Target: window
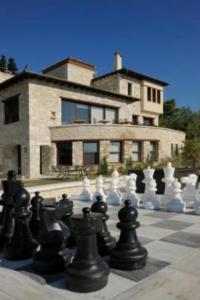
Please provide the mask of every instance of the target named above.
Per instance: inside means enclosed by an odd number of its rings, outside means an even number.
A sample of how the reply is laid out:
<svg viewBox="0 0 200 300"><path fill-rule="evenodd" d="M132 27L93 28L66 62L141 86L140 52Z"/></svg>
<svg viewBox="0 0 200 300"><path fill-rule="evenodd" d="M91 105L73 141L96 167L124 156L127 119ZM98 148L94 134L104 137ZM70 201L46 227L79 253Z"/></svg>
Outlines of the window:
<svg viewBox="0 0 200 300"><path fill-rule="evenodd" d="M72 165L72 142L62 142L57 144L57 161L58 165Z"/></svg>
<svg viewBox="0 0 200 300"><path fill-rule="evenodd" d="M19 96L15 96L13 97L8 99L4 101L5 117L5 124L8 124L19 121Z"/></svg>
<svg viewBox="0 0 200 300"><path fill-rule="evenodd" d="M140 141L134 141L132 144L132 157L133 161L138 162L138 161L142 161L142 142Z"/></svg>
<svg viewBox="0 0 200 300"><path fill-rule="evenodd" d="M147 126L153 126L154 124L154 119L152 118L147 117L143 117L143 124Z"/></svg>
<svg viewBox="0 0 200 300"><path fill-rule="evenodd" d="M157 90L157 103L159 103L160 105L161 101L161 91L159 90Z"/></svg>
<svg viewBox="0 0 200 300"><path fill-rule="evenodd" d="M138 124L138 116L136 115L132 115L132 123L136 125Z"/></svg>
<svg viewBox="0 0 200 300"><path fill-rule="evenodd" d="M83 121L85 123L89 123L89 106L84 104L75 104L75 112L76 112L75 116L75 120L78 121Z"/></svg>
<svg viewBox="0 0 200 300"><path fill-rule="evenodd" d="M116 123L117 119L117 110L115 109L109 108L105 108L105 119L111 123L114 123L112 124Z"/></svg>
<svg viewBox="0 0 200 300"><path fill-rule="evenodd" d="M68 100L63 99L62 102L62 123L65 124L71 124L75 122L78 122L90 124L90 123L95 124L103 120L106 120L111 123L116 123L117 119L117 109L108 107L83 104L79 102L68 101Z"/></svg>
<svg viewBox="0 0 200 300"><path fill-rule="evenodd" d="M113 142L110 142L110 147L109 151L110 153L109 158L109 162L116 163L121 163L122 161L122 142L115 141L111 141Z"/></svg>
<svg viewBox="0 0 200 300"><path fill-rule="evenodd" d="M153 88L153 102L156 102L156 89Z"/></svg>
<svg viewBox="0 0 200 300"><path fill-rule="evenodd" d="M99 162L99 146L98 142L84 142L83 145L83 161L84 165L91 164L98 164Z"/></svg>
<svg viewBox="0 0 200 300"><path fill-rule="evenodd" d="M132 83L128 82L128 95L131 96L132 96Z"/></svg>
<svg viewBox="0 0 200 300"><path fill-rule="evenodd" d="M154 162L158 161L158 143L153 141L150 141L149 148L149 157L150 161Z"/></svg>
<svg viewBox="0 0 200 300"><path fill-rule="evenodd" d="M98 107L92 106L91 111L91 121L94 125L95 124L104 119L104 111L102 107Z"/></svg>
<svg viewBox="0 0 200 300"><path fill-rule="evenodd" d="M172 157L176 157L178 154L178 144L173 144L172 142L171 147L171 155Z"/></svg>
<svg viewBox="0 0 200 300"><path fill-rule="evenodd" d="M147 87L147 97L148 101L151 101L151 88L149 87Z"/></svg>

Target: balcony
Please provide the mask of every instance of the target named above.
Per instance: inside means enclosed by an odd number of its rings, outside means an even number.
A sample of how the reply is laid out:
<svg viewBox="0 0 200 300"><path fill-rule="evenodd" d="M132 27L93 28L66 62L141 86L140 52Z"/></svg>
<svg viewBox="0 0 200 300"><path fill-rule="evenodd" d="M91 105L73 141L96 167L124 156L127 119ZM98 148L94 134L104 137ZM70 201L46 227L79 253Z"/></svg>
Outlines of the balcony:
<svg viewBox="0 0 200 300"><path fill-rule="evenodd" d="M177 139L182 141L185 137L184 133L179 131L161 127L155 126L136 125L128 124L101 124L73 124L57 126L50 128L51 134L51 139L53 142L69 140L77 141L88 140L153 140L158 141L162 139L166 139L170 142L176 141Z"/></svg>

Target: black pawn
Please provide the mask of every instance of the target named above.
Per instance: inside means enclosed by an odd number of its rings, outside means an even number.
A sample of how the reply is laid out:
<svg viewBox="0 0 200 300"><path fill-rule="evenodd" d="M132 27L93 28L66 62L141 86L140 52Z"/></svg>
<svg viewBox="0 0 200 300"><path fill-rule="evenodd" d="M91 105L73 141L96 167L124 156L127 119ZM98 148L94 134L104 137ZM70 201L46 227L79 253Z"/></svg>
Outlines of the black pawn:
<svg viewBox="0 0 200 300"><path fill-rule="evenodd" d="M110 266L113 268L123 270L134 270L139 269L145 266L148 253L146 249L142 247L137 237L136 230L140 225L138 221L136 221L138 214L137 210L132 206L130 200L125 200L124 202L125 206L121 209L119 211L118 215L120 222L117 223L117 227L121 230L120 236L115 248L111 251L110 262Z"/></svg>
<svg viewBox="0 0 200 300"><path fill-rule="evenodd" d="M30 198L29 194L22 186L18 191L13 198L14 207L15 207L13 214L15 220L14 225L14 232L11 238L4 248L4 258L11 260L23 260L32 257L36 250L38 246L37 242L33 239L29 229L29 223L30 213L27 208Z"/></svg>
<svg viewBox="0 0 200 300"><path fill-rule="evenodd" d="M102 221L102 215L98 213L90 213L90 208L86 207L82 209L83 213L84 214L80 214L72 216L72 223L73 227L76 237L76 241L77 247L75 256L73 262L67 267L65 279L66 279L66 285L68 289L77 292L81 292L85 293L94 291L98 290L102 288L107 284L109 272L109 269L107 265L98 254L96 236L97 232L101 231Z"/></svg>
<svg viewBox="0 0 200 300"><path fill-rule="evenodd" d="M63 194L60 203L63 204L67 205L69 209L68 210L66 214L65 214L61 220L62 220L65 225L67 225L70 231L70 235L67 240L66 242L66 246L69 248L75 247L76 244L75 239L74 233L72 229L71 217L73 213L73 201L69 200L67 194Z"/></svg>
<svg viewBox="0 0 200 300"><path fill-rule="evenodd" d="M0 236L0 248L3 248L5 245L9 240L13 234L14 224L13 212L14 212L13 198L14 196L21 186L21 182L20 181L16 179L16 173L14 170L10 170L7 174L7 180L3 180L2 183L3 189L4 191L0 205L4 206L3 207L2 214L2 221L1 219L2 226Z"/></svg>
<svg viewBox="0 0 200 300"><path fill-rule="evenodd" d="M114 248L116 244L116 242L115 238L111 236L110 232L108 230L106 222L109 218L110 217L106 214L107 210L107 204L103 201L103 197L101 196L97 196L96 199L97 201L92 204L91 209L92 212L101 213L102 215L102 226L101 231L97 233L97 241L98 251L101 256L105 256L109 255L110 251L110 250Z"/></svg>
<svg viewBox="0 0 200 300"><path fill-rule="evenodd" d="M39 192L35 192L35 196L31 199L31 207L30 209L32 213L29 225L30 231L32 235L35 239L37 239L40 231L42 215L43 211L43 203L44 199L41 197Z"/></svg>

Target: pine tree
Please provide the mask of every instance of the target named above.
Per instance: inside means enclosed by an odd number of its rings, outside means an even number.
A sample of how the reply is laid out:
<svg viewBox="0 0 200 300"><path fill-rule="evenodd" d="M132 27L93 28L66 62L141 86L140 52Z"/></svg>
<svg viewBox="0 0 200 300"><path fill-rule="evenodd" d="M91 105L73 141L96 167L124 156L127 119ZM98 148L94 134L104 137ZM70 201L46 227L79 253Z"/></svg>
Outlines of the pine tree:
<svg viewBox="0 0 200 300"><path fill-rule="evenodd" d="M12 72L14 75L18 69L16 64L15 59L11 58L9 58L7 66L8 70Z"/></svg>
<svg viewBox="0 0 200 300"><path fill-rule="evenodd" d="M5 55L1 55L0 60L0 70L5 71L6 70L6 66L7 64Z"/></svg>

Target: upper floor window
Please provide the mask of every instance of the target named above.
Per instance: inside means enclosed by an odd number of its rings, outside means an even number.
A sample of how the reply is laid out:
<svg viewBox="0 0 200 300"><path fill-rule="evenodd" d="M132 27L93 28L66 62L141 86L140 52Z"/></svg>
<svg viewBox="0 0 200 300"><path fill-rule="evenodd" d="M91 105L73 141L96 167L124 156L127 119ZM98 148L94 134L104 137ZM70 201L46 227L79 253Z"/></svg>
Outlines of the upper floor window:
<svg viewBox="0 0 200 300"><path fill-rule="evenodd" d="M115 141L111 141L110 144L110 149L109 162L116 163L121 163L122 161L122 142Z"/></svg>
<svg viewBox="0 0 200 300"><path fill-rule="evenodd" d="M154 119L152 118L147 117L143 117L143 124L147 126L153 126L154 124Z"/></svg>
<svg viewBox="0 0 200 300"><path fill-rule="evenodd" d="M155 89L156 88L147 87L147 99L148 101L152 101L152 102L160 104L161 102L161 90Z"/></svg>
<svg viewBox="0 0 200 300"><path fill-rule="evenodd" d="M132 83L128 82L128 95L131 96L132 96Z"/></svg>
<svg viewBox="0 0 200 300"><path fill-rule="evenodd" d="M138 116L136 115L132 115L132 122L134 125L138 125Z"/></svg>
<svg viewBox="0 0 200 300"><path fill-rule="evenodd" d="M5 124L8 124L19 121L19 97L18 95L4 101L4 105L5 119Z"/></svg>
<svg viewBox="0 0 200 300"><path fill-rule="evenodd" d="M109 123L116 123L117 121L117 109L103 106L98 106L87 104L83 104L79 102L68 101L68 100L63 99L62 102L62 123L64 124L81 123L94 124L98 123L102 121L106 121Z"/></svg>

